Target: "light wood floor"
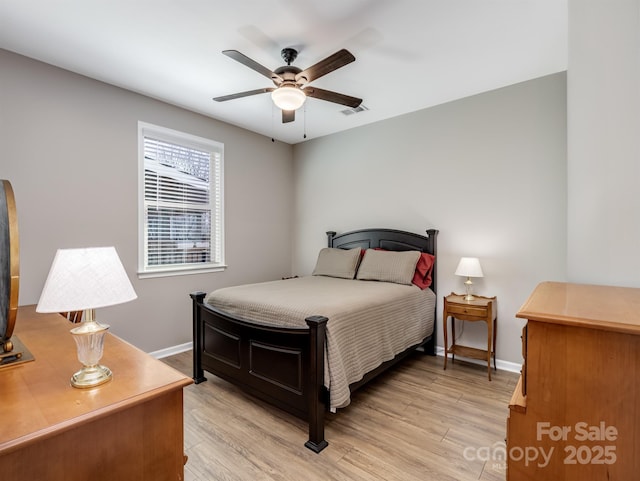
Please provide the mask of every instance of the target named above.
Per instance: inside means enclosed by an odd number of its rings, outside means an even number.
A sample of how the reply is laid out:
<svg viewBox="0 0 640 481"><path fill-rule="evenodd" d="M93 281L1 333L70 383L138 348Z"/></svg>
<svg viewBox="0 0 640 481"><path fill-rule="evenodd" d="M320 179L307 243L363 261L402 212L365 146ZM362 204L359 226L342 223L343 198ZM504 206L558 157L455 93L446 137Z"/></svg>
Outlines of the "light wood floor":
<svg viewBox="0 0 640 481"><path fill-rule="evenodd" d="M329 415L325 435L330 445L318 455L302 446L307 439L307 425L300 420L244 394L232 385L207 373L208 382L186 387L184 392L185 414L185 449L189 459L185 469L185 481L251 480L290 481L414 481L437 480L442 481L505 480L504 462L492 459L504 441L508 403L518 378L513 372L497 371L488 382L485 368L458 360L443 371L443 358L416 353L391 371L386 373L352 396L351 406ZM163 359L166 363L191 376L191 351Z"/></svg>

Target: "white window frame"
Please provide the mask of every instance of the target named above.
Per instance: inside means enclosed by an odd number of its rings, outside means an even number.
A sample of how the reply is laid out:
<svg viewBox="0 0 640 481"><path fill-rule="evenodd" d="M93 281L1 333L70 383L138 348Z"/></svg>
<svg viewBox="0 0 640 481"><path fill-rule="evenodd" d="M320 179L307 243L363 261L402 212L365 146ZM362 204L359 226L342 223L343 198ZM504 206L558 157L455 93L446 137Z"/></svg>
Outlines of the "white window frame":
<svg viewBox="0 0 640 481"><path fill-rule="evenodd" d="M139 121L138 126L138 278L144 278L206 273L222 271L226 268L224 250L224 144L219 142L170 129ZM204 263L186 263L168 264L149 266L146 261L147 255L148 226L146 216L145 183L145 136L182 146L213 153L210 168L210 184L211 192L209 197L211 213L211 261Z"/></svg>

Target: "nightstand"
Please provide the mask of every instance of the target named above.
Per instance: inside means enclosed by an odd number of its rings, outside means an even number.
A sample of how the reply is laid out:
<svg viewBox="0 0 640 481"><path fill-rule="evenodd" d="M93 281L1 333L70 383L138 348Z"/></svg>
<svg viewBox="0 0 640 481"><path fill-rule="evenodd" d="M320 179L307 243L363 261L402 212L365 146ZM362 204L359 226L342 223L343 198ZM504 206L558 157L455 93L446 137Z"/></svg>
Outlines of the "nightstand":
<svg viewBox="0 0 640 481"><path fill-rule="evenodd" d="M464 295L452 293L444 298L443 329L444 335L444 370L447 366L448 354L452 354L452 363L456 354L462 357L485 360L487 364L488 377L491 381L491 360L493 356L494 369L496 369L495 349L497 328L497 304L496 297L485 297L476 295L472 301L464 300ZM456 344L455 319L473 322L481 321L487 323L487 350L479 349ZM451 327L452 341L449 347L448 342L448 320L450 316L452 320Z"/></svg>

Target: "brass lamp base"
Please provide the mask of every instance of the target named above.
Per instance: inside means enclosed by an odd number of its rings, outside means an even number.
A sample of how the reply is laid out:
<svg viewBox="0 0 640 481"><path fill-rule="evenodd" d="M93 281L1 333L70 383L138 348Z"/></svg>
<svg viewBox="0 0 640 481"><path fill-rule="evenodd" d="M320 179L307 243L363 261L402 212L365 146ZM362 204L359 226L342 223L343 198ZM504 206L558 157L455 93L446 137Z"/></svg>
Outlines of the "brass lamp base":
<svg viewBox="0 0 640 481"><path fill-rule="evenodd" d="M112 372L108 367L100 365L96 365L94 366L85 366L71 377L71 386L78 388L91 388L106 383L112 379Z"/></svg>

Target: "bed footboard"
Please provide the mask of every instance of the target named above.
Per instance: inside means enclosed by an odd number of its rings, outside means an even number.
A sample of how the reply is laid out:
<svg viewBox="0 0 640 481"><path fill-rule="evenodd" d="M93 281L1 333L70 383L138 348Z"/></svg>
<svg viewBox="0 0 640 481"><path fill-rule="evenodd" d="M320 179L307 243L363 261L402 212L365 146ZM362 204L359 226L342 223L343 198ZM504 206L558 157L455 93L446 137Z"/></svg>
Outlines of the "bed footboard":
<svg viewBox="0 0 640 481"><path fill-rule="evenodd" d="M308 328L281 328L255 324L236 318L204 304L205 292L190 293L193 303L193 378L195 383L206 381L205 370L234 384L277 407L308 421L309 425L309 439L304 446L318 453L328 445L324 437L324 417L328 396L323 384L324 374L324 352L327 317L313 316L306 319Z"/></svg>

